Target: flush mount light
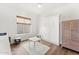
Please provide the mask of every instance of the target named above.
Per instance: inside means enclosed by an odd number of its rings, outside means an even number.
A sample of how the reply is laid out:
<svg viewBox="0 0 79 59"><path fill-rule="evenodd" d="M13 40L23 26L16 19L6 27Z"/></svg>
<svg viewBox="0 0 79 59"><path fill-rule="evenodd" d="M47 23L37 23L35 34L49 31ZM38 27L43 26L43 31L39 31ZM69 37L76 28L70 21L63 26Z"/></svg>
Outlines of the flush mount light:
<svg viewBox="0 0 79 59"><path fill-rule="evenodd" d="M42 6L42 4L40 2L37 6L39 7L37 8L41 8Z"/></svg>

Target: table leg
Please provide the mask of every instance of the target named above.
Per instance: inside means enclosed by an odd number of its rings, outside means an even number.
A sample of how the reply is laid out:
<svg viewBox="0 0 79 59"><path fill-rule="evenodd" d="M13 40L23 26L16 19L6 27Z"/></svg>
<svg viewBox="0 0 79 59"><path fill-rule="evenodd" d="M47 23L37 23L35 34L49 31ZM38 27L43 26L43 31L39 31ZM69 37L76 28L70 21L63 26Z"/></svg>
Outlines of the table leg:
<svg viewBox="0 0 79 59"><path fill-rule="evenodd" d="M36 43L34 40L34 46L35 48L35 43Z"/></svg>
<svg viewBox="0 0 79 59"><path fill-rule="evenodd" d="M29 41L29 50L30 48L30 39Z"/></svg>

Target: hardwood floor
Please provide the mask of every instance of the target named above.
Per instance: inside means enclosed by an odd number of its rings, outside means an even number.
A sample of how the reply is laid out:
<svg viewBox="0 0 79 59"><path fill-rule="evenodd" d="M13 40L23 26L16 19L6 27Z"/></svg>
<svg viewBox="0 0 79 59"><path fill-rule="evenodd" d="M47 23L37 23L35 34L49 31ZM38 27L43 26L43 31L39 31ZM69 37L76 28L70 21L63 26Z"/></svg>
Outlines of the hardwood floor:
<svg viewBox="0 0 79 59"><path fill-rule="evenodd" d="M79 55L79 52L74 51L66 48L61 48L61 47L50 43L43 40L39 42L41 42L41 43L46 45L50 47L50 48L46 54L44 55ZM23 41L25 42L22 42L19 44L15 44L11 45L11 50L13 55L27 55L27 53L25 49L20 45L22 43L26 42L28 41Z"/></svg>

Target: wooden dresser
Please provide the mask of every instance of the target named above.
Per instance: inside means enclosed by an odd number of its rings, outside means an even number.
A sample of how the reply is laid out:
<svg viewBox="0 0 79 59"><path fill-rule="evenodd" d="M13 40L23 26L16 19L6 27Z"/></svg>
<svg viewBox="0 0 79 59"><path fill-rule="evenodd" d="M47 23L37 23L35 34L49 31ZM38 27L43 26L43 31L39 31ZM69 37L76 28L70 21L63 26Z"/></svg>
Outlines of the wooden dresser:
<svg viewBox="0 0 79 59"><path fill-rule="evenodd" d="M79 20L71 20L69 21L63 21L62 24L62 46L68 48L79 52Z"/></svg>

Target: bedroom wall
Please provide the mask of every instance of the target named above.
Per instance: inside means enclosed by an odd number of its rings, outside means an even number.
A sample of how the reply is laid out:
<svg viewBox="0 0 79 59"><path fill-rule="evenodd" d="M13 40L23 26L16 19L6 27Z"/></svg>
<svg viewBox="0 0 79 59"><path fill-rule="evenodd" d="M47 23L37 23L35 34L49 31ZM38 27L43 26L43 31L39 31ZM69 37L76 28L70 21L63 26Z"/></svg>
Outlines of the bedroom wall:
<svg viewBox="0 0 79 59"><path fill-rule="evenodd" d="M7 32L9 34L7 35L12 35L16 34L16 17L15 14L16 16L16 11L10 8L9 7L8 5L4 4L0 4L0 33L3 32Z"/></svg>
<svg viewBox="0 0 79 59"><path fill-rule="evenodd" d="M52 13L51 11L51 15L54 15L59 14L60 16L60 21L64 21L76 19L79 19L79 4L77 3L72 3L68 4L64 6L54 9Z"/></svg>
<svg viewBox="0 0 79 59"><path fill-rule="evenodd" d="M43 16L45 17L42 16L40 19L39 30L39 34L41 35L42 39L57 45L59 45L59 16L57 15L55 16L45 16L47 17Z"/></svg>
<svg viewBox="0 0 79 59"><path fill-rule="evenodd" d="M4 4L0 4L0 32L7 32L10 37L11 35L12 39L15 38L13 37L17 35L17 28L16 19L16 15L21 15L26 16L31 18L31 29L30 34L35 34L33 35L37 34L38 29L37 31L38 27L37 23L38 15L34 13L32 13L30 12L21 8L19 8L17 4L10 4L2 3ZM13 40L11 41L13 42ZM23 33L23 35L24 35L24 34Z"/></svg>

